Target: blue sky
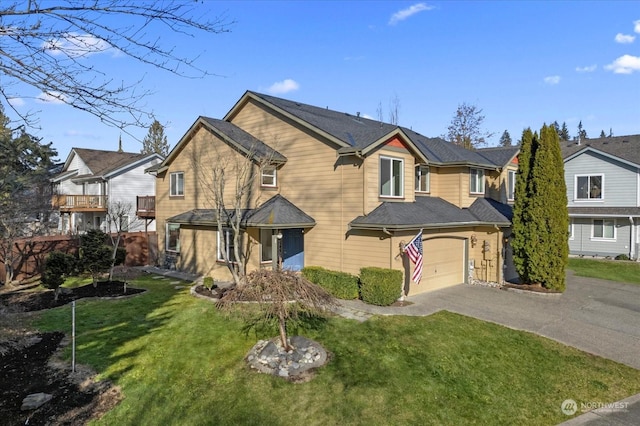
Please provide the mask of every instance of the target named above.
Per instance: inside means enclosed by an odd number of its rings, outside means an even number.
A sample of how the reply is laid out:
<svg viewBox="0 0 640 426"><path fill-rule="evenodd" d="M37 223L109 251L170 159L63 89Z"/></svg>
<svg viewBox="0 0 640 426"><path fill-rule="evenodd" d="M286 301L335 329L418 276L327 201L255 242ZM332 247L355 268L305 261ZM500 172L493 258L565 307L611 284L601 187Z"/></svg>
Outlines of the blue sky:
<svg viewBox="0 0 640 426"><path fill-rule="evenodd" d="M525 127L539 129L544 122L566 122L573 136L580 120L590 137L597 137L602 129L620 135L640 133L640 2L553 1L377 2L206 2L198 6L210 16L224 14L235 22L228 33L191 38L163 33L159 41L187 56L199 56L196 65L218 75L197 79L185 79L141 65L125 57L108 53L92 55L86 59L106 69L117 79L133 82L143 78L143 87L154 92L145 102L164 125L172 148L200 114L221 119L247 89L349 113L375 117L380 103L386 120L391 99L397 97L400 103L399 123L430 137L445 134L458 105L464 102L479 106L486 117L484 128L496 134L489 142L494 146L505 129L516 142ZM41 130L31 132L56 146L61 159L65 159L72 146L116 150L121 132L65 105L25 100L19 109L39 111ZM147 129L141 129L122 135L124 150L138 152Z"/></svg>

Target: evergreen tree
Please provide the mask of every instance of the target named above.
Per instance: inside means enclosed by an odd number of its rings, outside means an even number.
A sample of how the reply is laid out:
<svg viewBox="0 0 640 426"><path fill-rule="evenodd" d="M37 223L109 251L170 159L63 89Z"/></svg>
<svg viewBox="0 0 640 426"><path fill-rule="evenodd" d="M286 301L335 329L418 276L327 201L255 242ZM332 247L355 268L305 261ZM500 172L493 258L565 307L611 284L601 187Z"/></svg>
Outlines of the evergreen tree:
<svg viewBox="0 0 640 426"><path fill-rule="evenodd" d="M610 129L608 137L610 138L613 137L613 132L611 126Z"/></svg>
<svg viewBox="0 0 640 426"><path fill-rule="evenodd" d="M604 130L601 130L600 136L598 137L602 138L606 138L606 134L605 134Z"/></svg>
<svg viewBox="0 0 640 426"><path fill-rule="evenodd" d="M557 134L560 135L561 131L561 129L559 123L556 121L554 121L551 126L555 129Z"/></svg>
<svg viewBox="0 0 640 426"><path fill-rule="evenodd" d="M586 130L583 129L583 126L581 121L580 120L578 127L578 135L577 135L580 140L583 140L588 138Z"/></svg>
<svg viewBox="0 0 640 426"><path fill-rule="evenodd" d="M141 153L146 154L150 154L155 153L159 154L163 157L167 156L169 152L169 147L166 135L164 133L164 126L157 120L155 120L150 127L148 133L144 138Z"/></svg>
<svg viewBox="0 0 640 426"><path fill-rule="evenodd" d="M499 144L500 146L507 147L512 146L512 139L508 131L509 130L505 130L502 135L500 139Z"/></svg>
<svg viewBox="0 0 640 426"><path fill-rule="evenodd" d="M516 179L516 202L514 206L513 233L514 262L524 284L540 284L544 287L558 291L565 291L565 271L568 255L568 241L567 237L568 219L566 188L562 158L560 150L558 136L552 126L543 125L539 135L523 135L523 145L519 159L519 173L523 174ZM518 191L522 192L524 187L524 200L518 200L519 195Z"/></svg>
<svg viewBox="0 0 640 426"><path fill-rule="evenodd" d="M570 140L571 137L567 127L566 122L563 122L562 127L559 133L559 137L561 141L566 141Z"/></svg>
<svg viewBox="0 0 640 426"><path fill-rule="evenodd" d="M516 269L523 283L529 283L529 265L528 261L533 239L530 233L529 223L531 219L529 207L530 199L530 188L529 186L531 165L535 138L535 146L537 146L537 134L534 134L529 127L523 131L520 144L520 152L518 156L518 170L516 175L512 225L512 231L513 237L511 241L513 252L513 258Z"/></svg>

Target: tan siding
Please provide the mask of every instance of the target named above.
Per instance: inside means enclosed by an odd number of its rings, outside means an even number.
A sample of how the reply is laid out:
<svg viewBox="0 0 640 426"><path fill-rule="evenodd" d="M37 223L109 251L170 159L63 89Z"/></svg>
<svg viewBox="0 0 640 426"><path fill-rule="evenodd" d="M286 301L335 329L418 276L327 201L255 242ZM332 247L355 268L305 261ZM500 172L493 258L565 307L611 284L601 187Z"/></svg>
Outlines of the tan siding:
<svg viewBox="0 0 640 426"><path fill-rule="evenodd" d="M465 168L447 168L441 167L436 169L437 171L437 176L433 181L431 196L439 197L459 207L462 205L462 191L466 191L468 194L468 176L465 180L462 174Z"/></svg>
<svg viewBox="0 0 640 426"><path fill-rule="evenodd" d="M344 271L357 275L362 267L369 267L371 266L385 268L401 269L402 263L396 266L397 260L392 259L398 252L397 245L393 246L391 238L380 231L367 231L355 230L350 232L345 241L345 248ZM396 247L396 252L393 254L393 247Z"/></svg>

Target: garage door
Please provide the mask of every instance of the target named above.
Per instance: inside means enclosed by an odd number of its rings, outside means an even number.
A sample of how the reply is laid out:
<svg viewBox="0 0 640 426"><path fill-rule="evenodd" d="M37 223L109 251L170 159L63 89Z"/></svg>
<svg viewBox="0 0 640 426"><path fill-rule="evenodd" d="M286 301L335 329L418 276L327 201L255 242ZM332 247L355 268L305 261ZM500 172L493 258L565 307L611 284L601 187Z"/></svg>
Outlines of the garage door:
<svg viewBox="0 0 640 426"><path fill-rule="evenodd" d="M428 291L439 289L459 284L464 282L465 264L465 239L436 238L423 241L423 272L420 284L416 284L411 281L409 295L413 295Z"/></svg>

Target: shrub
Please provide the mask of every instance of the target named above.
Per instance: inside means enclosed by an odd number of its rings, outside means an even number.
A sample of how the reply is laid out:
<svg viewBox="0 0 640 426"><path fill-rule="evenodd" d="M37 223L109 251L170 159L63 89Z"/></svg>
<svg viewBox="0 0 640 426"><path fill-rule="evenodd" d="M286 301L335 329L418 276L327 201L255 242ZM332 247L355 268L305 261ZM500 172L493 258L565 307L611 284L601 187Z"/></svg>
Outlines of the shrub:
<svg viewBox="0 0 640 426"><path fill-rule="evenodd" d="M630 258L625 254L620 254L615 257L615 260L630 260Z"/></svg>
<svg viewBox="0 0 640 426"><path fill-rule="evenodd" d="M43 272L41 279L41 284L47 288L55 290L55 300L57 300L59 287L64 283L64 278L72 273L75 267L75 257L59 251L52 251L45 260Z"/></svg>
<svg viewBox="0 0 640 426"><path fill-rule="evenodd" d="M317 266L310 266L302 269L302 275L311 282L320 286L336 298L345 299L354 299L358 298L358 277L344 272L333 271Z"/></svg>
<svg viewBox="0 0 640 426"><path fill-rule="evenodd" d="M383 306L387 306L392 304L401 296L402 278L402 272L398 270L370 267L360 269L360 292L362 300L366 303Z"/></svg>
<svg viewBox="0 0 640 426"><path fill-rule="evenodd" d="M203 278L203 286L209 290L213 290L211 289L214 288L214 280L212 277L208 276Z"/></svg>
<svg viewBox="0 0 640 426"><path fill-rule="evenodd" d="M116 251L115 261L114 265L121 265L125 263L126 258L127 254L126 249L122 247L118 247Z"/></svg>

